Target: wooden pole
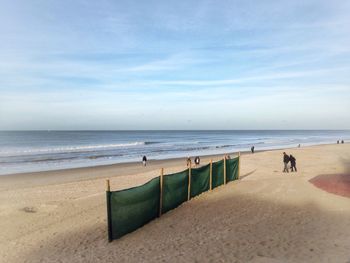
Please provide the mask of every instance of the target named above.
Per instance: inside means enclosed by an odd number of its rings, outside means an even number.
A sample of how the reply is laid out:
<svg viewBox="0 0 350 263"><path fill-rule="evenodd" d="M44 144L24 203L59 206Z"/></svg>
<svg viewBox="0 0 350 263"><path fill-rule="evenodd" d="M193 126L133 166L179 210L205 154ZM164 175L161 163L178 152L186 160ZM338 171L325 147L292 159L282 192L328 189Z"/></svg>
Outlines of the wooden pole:
<svg viewBox="0 0 350 263"><path fill-rule="evenodd" d="M189 177L188 184L188 200L190 200L191 192L191 161L190 163L189 171L189 175L188 179Z"/></svg>
<svg viewBox="0 0 350 263"><path fill-rule="evenodd" d="M164 172L164 168L161 168L160 175L160 196L159 217L162 215L162 207L163 191L163 180Z"/></svg>
<svg viewBox="0 0 350 263"><path fill-rule="evenodd" d="M238 159L239 157L238 162L238 180L240 177L240 162L241 156L240 158L241 154L239 151L238 155Z"/></svg>
<svg viewBox="0 0 350 263"><path fill-rule="evenodd" d="M210 190L212 190L212 158L210 161Z"/></svg>
<svg viewBox="0 0 350 263"><path fill-rule="evenodd" d="M109 192L110 192L110 182L108 178L106 181L106 191Z"/></svg>
<svg viewBox="0 0 350 263"><path fill-rule="evenodd" d="M224 157L224 184L226 184L226 154Z"/></svg>

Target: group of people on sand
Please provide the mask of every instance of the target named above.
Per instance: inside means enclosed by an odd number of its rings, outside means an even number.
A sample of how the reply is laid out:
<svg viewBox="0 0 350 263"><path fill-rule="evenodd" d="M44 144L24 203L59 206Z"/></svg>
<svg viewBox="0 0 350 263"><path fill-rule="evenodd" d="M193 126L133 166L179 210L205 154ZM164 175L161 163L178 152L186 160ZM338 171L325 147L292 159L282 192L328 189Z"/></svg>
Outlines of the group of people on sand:
<svg viewBox="0 0 350 263"><path fill-rule="evenodd" d="M342 144L344 144L344 140L341 140L341 145ZM339 144L340 142L340 140L337 140L337 144Z"/></svg>
<svg viewBox="0 0 350 263"><path fill-rule="evenodd" d="M195 166L198 166L200 163L200 158L201 157L197 156L194 158L194 162ZM192 163L192 161L190 157L188 157L186 161L187 165L187 167L190 167Z"/></svg>
<svg viewBox="0 0 350 263"><path fill-rule="evenodd" d="M194 163L196 167L200 165L200 157L198 156L197 155L194 159ZM186 161L187 167L190 167L192 163L191 157L188 157ZM230 155L225 155L224 157L226 160L231 159Z"/></svg>
<svg viewBox="0 0 350 263"><path fill-rule="evenodd" d="M200 164L200 158L201 157L197 156L194 158L194 162L195 166L201 165ZM142 158L142 162L143 166L146 166L147 162L147 157L144 155ZM189 167L192 163L192 161L190 157L188 157L186 161L187 163L187 167Z"/></svg>
<svg viewBox="0 0 350 263"><path fill-rule="evenodd" d="M283 159L284 167L283 172L285 172L289 173L289 169L288 165L290 161L290 166L291 172L297 172L296 162L296 158L291 154L289 155L284 152L283 153ZM200 164L200 158L201 157L197 156L194 158L194 162L195 166L201 165ZM190 157L188 157L186 161L187 167L190 167L192 163L192 161ZM147 161L147 157L144 155L142 159L143 166L146 166ZM225 159L230 159L230 157L229 155L225 155ZM254 153L254 145L251 150L252 150L252 153ZM344 143L343 140L342 143Z"/></svg>
<svg viewBox="0 0 350 263"><path fill-rule="evenodd" d="M289 169L288 165L289 161L291 165L291 172L297 172L296 163L296 158L291 154L289 155L284 152L283 153L283 158L284 168L283 172L285 172L289 173Z"/></svg>

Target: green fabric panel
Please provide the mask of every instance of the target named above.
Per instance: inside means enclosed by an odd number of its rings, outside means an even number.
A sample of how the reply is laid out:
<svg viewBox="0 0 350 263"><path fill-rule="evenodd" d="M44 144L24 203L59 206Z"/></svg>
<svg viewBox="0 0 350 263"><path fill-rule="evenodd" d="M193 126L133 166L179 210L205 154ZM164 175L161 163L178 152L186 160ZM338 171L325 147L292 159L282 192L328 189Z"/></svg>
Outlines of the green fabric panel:
<svg viewBox="0 0 350 263"><path fill-rule="evenodd" d="M111 210L111 200L110 195L111 197L111 193L110 191L106 191L107 207L107 218L108 234L108 239L110 243L113 239L112 231Z"/></svg>
<svg viewBox="0 0 350 263"><path fill-rule="evenodd" d="M223 184L224 184L224 161L222 160L217 162L216 162L212 164L212 187L213 189Z"/></svg>
<svg viewBox="0 0 350 263"><path fill-rule="evenodd" d="M160 178L158 177L141 186L119 191L110 192L109 196L110 200L110 230L112 239L116 239L137 229L155 218L159 216L160 190Z"/></svg>
<svg viewBox="0 0 350 263"><path fill-rule="evenodd" d="M238 166L239 158L237 157L238 158L230 159L226 160L226 178L227 182L228 182L239 179L238 178Z"/></svg>
<svg viewBox="0 0 350 263"><path fill-rule="evenodd" d="M199 168L197 168L191 169L191 198L200 194L203 192L208 191L210 188L209 184L210 182L210 164L207 165Z"/></svg>
<svg viewBox="0 0 350 263"><path fill-rule="evenodd" d="M165 213L175 208L184 202L188 200L188 170L186 170L181 172L163 176L163 192L162 209L162 213Z"/></svg>

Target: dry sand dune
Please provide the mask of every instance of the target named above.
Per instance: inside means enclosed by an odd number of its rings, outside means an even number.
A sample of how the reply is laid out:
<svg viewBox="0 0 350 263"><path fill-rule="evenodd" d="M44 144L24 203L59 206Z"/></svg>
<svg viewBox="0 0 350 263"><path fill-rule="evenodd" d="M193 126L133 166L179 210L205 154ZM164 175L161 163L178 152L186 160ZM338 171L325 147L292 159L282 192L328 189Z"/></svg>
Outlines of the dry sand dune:
<svg viewBox="0 0 350 263"><path fill-rule="evenodd" d="M285 150L297 157L298 173L282 174L282 150L256 153L242 156L241 167L241 180L233 182L197 197L130 234L111 243L107 242L106 224L105 183L104 178L88 179L98 173L98 169L71 170L57 173L53 177L45 173L28 175L27 185L17 184L24 175L0 178L0 220L1 224L0 249L0 262L7 262L344 262L350 262L350 198L340 196L321 190L309 182L311 178L323 174L347 174L350 157L350 144L319 146ZM173 166L168 171L184 169L184 162L167 161L147 168L147 172L142 175L132 174L136 168L123 168L123 175L113 177L111 181L113 189L119 189L144 183L158 173L159 164L166 167ZM114 176L113 168L105 168L101 167L104 176ZM55 183L60 173L71 180Z"/></svg>

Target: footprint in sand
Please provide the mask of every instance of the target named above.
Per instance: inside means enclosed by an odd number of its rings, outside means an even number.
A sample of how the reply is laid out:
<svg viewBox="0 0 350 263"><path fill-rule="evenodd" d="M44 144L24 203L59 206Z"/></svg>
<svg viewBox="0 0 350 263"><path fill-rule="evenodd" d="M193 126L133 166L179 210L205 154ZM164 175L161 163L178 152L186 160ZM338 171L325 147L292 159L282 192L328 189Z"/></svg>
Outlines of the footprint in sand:
<svg viewBox="0 0 350 263"><path fill-rule="evenodd" d="M264 246L268 243L266 241L262 241L259 243L261 246Z"/></svg>
<svg viewBox="0 0 350 263"><path fill-rule="evenodd" d="M20 210L23 211L27 213L36 213L37 212L37 208L35 207L25 207Z"/></svg>

